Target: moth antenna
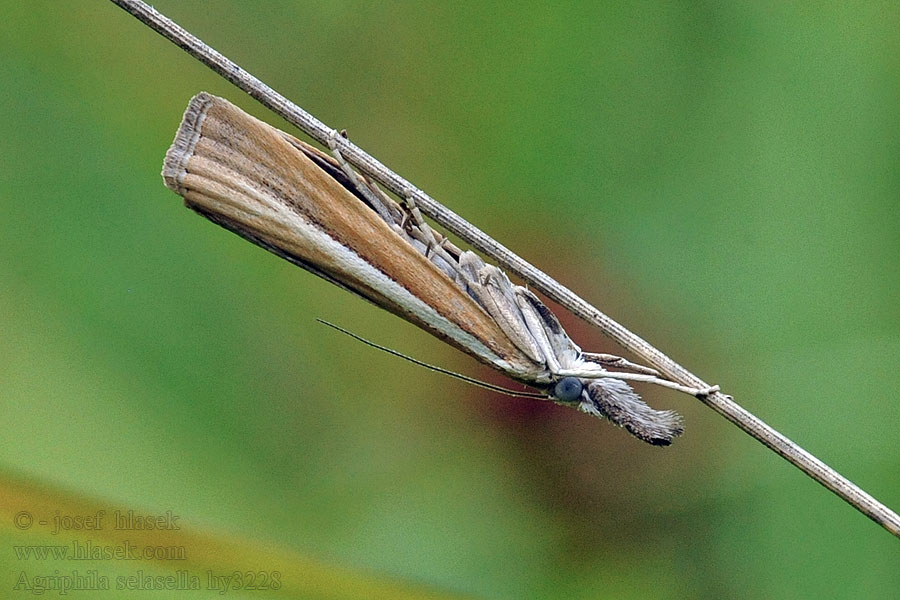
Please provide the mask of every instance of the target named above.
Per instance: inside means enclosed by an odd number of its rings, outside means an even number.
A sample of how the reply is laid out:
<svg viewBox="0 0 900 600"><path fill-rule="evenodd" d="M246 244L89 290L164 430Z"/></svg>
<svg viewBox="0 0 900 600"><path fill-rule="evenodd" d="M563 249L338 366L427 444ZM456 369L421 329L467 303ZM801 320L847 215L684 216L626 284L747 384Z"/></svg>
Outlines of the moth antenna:
<svg viewBox="0 0 900 600"><path fill-rule="evenodd" d="M527 392L519 392L475 379L447 369L424 362L395 350L378 344L362 337L333 323L317 318L317 321L369 346L398 357L425 368L463 381L471 385L513 397L548 400L547 394Z"/></svg>

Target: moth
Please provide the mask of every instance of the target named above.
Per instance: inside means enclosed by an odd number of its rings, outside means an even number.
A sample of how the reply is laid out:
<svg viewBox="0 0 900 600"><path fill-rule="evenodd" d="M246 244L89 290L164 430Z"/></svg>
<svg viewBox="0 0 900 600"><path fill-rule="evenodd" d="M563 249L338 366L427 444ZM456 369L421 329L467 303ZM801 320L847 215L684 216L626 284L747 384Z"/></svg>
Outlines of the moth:
<svg viewBox="0 0 900 600"><path fill-rule="evenodd" d="M688 388L664 379L651 369L612 355L583 352L565 332L556 316L527 288L513 284L504 272L469 250L462 250L426 223L411 199L393 200L373 182L353 171L333 146L332 156L243 112L228 101L203 92L191 99L166 158L162 173L166 186L184 198L187 207L251 242L391 312L412 323L515 380L537 389L545 399L605 418L652 445L669 445L683 430L681 417L673 411L656 411L644 403L626 381L648 381L698 396L715 391ZM613 371L609 368L624 368L630 372Z"/></svg>

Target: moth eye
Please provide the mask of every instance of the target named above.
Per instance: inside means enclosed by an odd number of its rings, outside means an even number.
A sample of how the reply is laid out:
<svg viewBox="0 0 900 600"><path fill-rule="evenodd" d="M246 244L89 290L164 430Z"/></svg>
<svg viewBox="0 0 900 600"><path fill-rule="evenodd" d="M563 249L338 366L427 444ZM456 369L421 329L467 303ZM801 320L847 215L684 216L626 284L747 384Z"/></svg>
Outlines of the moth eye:
<svg viewBox="0 0 900 600"><path fill-rule="evenodd" d="M578 401L580 398L584 387L579 378L569 376L562 379L555 384L552 390L552 396L560 401L570 403Z"/></svg>

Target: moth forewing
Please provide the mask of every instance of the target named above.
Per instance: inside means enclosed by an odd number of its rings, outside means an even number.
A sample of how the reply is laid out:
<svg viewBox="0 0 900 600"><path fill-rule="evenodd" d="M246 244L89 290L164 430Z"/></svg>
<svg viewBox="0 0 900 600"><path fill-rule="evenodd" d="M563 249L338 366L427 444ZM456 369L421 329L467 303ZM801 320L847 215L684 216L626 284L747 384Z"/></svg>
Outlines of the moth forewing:
<svg viewBox="0 0 900 600"><path fill-rule="evenodd" d="M225 100L201 92L191 100L164 164L163 176L167 186L184 197L187 206L233 232L336 283L415 324L490 365L521 378L534 371L533 362L515 347L486 313L471 298L424 256L415 250L355 196L284 138L281 132L247 114Z"/></svg>

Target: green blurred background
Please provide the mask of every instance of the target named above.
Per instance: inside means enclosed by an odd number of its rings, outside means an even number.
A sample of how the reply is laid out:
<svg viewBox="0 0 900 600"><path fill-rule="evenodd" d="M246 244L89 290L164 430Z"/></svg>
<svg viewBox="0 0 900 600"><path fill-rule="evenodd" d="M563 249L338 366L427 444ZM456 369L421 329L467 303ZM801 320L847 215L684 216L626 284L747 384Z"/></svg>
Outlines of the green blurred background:
<svg viewBox="0 0 900 600"><path fill-rule="evenodd" d="M108 1L6 1L0 9L0 393L2 397L2 589L12 589L20 577L94 569L111 577L136 572L284 569L282 589L229 597L365 598L424 594L486 598L895 598L900 585L900 542L693 399L642 387L649 403L684 413L688 432L669 449L649 448L609 425L571 411L496 397L366 348L315 323L318 316L425 360L500 382L495 376L426 334L192 215L160 181L161 161L189 98L201 89L220 95L281 128L288 126ZM900 362L900 8L895 2L585 3L403 3L158 0L158 8L399 172L713 383L893 508L900 508L900 458L897 366ZM117 533L20 531L10 521L19 510L82 514L98 507L181 516L174 543L186 547L189 562L25 561L12 546L90 539L119 544ZM616 352L598 333L564 316L571 334L585 348ZM72 597L150 597L114 590ZM204 589L171 597L221 597Z"/></svg>

